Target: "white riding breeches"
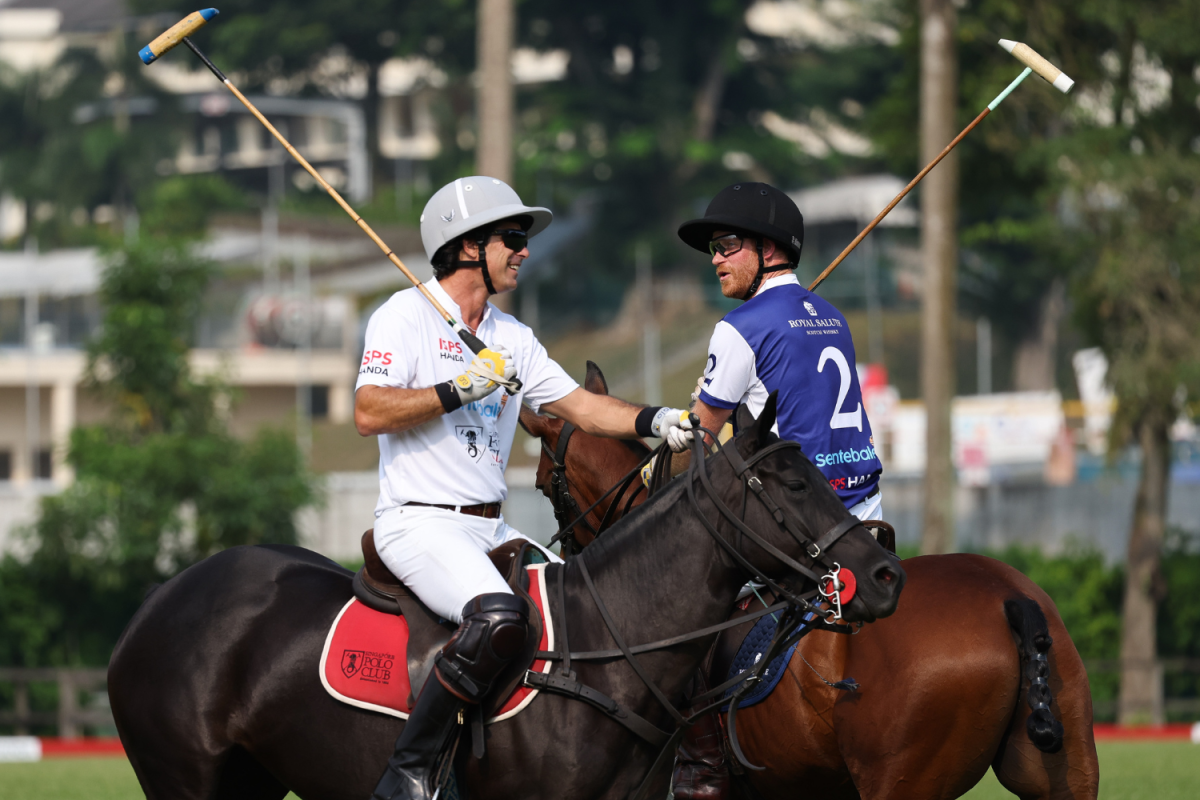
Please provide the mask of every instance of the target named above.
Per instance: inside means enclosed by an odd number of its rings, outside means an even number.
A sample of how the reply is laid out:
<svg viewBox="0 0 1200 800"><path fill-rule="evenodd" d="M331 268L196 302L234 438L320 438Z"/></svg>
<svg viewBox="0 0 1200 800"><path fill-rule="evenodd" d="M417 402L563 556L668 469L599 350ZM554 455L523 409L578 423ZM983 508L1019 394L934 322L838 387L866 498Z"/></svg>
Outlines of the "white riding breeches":
<svg viewBox="0 0 1200 800"><path fill-rule="evenodd" d="M512 593L487 556L488 551L515 539L528 539L504 522L503 517L489 519L463 514L447 509L407 505L386 509L375 519L374 538L377 551L387 568L436 614L457 624L462 622L462 608L477 595L492 593ZM560 559L544 547L531 541L550 560L561 564Z"/></svg>
<svg viewBox="0 0 1200 800"><path fill-rule="evenodd" d="M865 499L854 506L848 509L851 514L864 521L871 520L882 520L882 492L877 493Z"/></svg>

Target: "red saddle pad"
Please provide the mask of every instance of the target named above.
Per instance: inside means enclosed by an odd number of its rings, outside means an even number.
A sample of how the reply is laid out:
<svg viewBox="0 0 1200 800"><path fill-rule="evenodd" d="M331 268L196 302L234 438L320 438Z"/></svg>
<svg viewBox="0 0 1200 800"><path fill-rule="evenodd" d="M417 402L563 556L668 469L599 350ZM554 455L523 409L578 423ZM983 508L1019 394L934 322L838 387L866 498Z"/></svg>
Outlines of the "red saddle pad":
<svg viewBox="0 0 1200 800"><path fill-rule="evenodd" d="M321 682L332 697L350 705L406 719L410 710L407 704L411 686L407 665L408 626L405 617L374 611L353 598L339 612L327 636L319 665ZM540 650L553 650L554 644L552 619L546 603L545 564L526 566L529 577L529 593L544 621ZM535 690L520 685L495 716L489 719L489 723L509 718L527 706L537 694ZM530 669L536 672L549 672L550 662L535 660Z"/></svg>

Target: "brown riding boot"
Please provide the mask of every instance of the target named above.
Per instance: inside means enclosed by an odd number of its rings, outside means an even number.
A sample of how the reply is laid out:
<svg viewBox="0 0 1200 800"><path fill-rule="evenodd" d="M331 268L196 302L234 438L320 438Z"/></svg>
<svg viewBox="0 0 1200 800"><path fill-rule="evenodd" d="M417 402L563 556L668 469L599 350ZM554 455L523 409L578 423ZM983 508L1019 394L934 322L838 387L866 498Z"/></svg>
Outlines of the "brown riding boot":
<svg viewBox="0 0 1200 800"><path fill-rule="evenodd" d="M672 783L674 800L724 800L730 794L730 775L726 765L723 741L723 731L718 719L718 711L714 710L700 718L686 731L678 749Z"/></svg>

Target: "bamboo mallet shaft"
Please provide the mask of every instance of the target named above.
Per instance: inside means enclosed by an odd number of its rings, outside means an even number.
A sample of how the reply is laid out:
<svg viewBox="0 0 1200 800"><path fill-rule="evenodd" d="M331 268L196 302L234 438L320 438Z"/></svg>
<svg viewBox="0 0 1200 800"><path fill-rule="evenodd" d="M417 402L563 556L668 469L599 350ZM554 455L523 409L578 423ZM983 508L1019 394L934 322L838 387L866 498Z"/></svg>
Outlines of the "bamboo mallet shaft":
<svg viewBox="0 0 1200 800"><path fill-rule="evenodd" d="M813 282L808 289L813 292L828 276L918 183L969 133L1017 87L1032 72L1036 72L1062 92L1067 93L1075 82L1027 45L1001 39L999 44L1026 65L1026 69L1013 81L904 188L855 238Z"/></svg>
<svg viewBox="0 0 1200 800"><path fill-rule="evenodd" d="M161 35L139 53L144 63L149 64L182 42L204 63L217 78L280 143L287 151L358 225L386 256L424 296L438 313L463 340L473 352L479 354L487 346L466 328L464 324L453 318L427 288L403 263L369 225L272 124L254 105L186 35L193 32L218 13L215 8L193 13Z"/></svg>

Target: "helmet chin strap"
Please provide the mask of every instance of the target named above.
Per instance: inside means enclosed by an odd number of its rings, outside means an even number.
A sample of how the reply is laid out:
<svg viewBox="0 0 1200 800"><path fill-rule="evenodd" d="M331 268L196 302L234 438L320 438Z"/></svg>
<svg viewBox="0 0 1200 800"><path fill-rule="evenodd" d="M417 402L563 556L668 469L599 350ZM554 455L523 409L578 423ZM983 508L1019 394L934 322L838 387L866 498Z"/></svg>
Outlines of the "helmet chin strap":
<svg viewBox="0 0 1200 800"><path fill-rule="evenodd" d="M766 266L763 252L762 241L760 238L756 245L759 266L758 271L749 287L740 299L747 301L753 297L761 287L764 276L768 273L789 269L794 269L795 265L789 264Z"/></svg>
<svg viewBox="0 0 1200 800"><path fill-rule="evenodd" d="M483 280L489 295L496 295L497 292L491 279L486 259L486 250L487 236L477 239L477 244L480 260L474 261L460 261L456 262L457 266L477 268L481 270ZM761 262L761 252L760 254L760 264Z"/></svg>
<svg viewBox="0 0 1200 800"><path fill-rule="evenodd" d="M762 242L762 238L756 239L756 250L758 258L758 270L754 279L741 299L746 301L752 298L761 286L762 280L767 271L764 260Z"/></svg>

